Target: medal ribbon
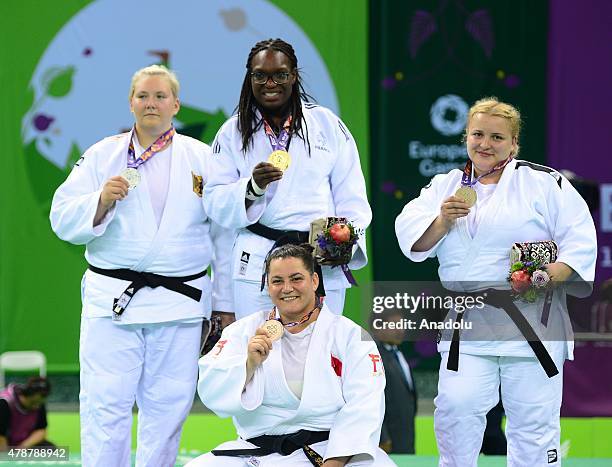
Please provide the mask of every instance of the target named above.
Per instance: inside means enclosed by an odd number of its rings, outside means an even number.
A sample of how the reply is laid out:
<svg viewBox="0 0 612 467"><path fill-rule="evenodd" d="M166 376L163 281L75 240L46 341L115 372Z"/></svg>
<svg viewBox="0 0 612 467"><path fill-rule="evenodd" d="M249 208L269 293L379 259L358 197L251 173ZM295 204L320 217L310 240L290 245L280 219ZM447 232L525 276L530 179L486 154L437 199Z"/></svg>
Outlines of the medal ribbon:
<svg viewBox="0 0 612 467"><path fill-rule="evenodd" d="M273 150L281 150L285 151L289 140L292 118L291 114L284 123L278 137L275 134L268 122L264 118L264 124L265 132L269 139Z"/></svg>
<svg viewBox="0 0 612 467"><path fill-rule="evenodd" d="M136 159L133 141L133 132L128 148L128 168L137 168L149 159L162 150L165 146L171 142L176 132L173 126L169 130L164 133L156 140Z"/></svg>
<svg viewBox="0 0 612 467"><path fill-rule="evenodd" d="M299 321L287 323L283 323L280 317L276 317L277 311L276 307L273 308L268 317L269 320L276 320L280 322L283 326L288 328L298 326L309 320L315 311L321 307L317 304L314 309L302 317Z"/></svg>
<svg viewBox="0 0 612 467"><path fill-rule="evenodd" d="M512 154L511 156L497 164L490 170L486 173L478 177L473 181L471 181L472 175L472 161L469 157L464 168L461 183L462 186L472 187L481 179L499 170L502 170L513 158Z"/></svg>

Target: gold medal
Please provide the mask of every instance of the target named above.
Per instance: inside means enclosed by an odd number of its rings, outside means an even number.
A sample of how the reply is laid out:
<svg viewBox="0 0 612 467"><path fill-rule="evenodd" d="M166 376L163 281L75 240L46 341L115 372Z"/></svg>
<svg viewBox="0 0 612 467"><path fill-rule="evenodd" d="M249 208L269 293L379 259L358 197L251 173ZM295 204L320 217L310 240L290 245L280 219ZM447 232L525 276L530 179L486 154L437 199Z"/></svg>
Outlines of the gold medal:
<svg viewBox="0 0 612 467"><path fill-rule="evenodd" d="M262 328L268 332L270 338L273 342L279 340L282 336L284 331L284 327L282 323L275 319L269 319L263 324Z"/></svg>
<svg viewBox="0 0 612 467"><path fill-rule="evenodd" d="M141 177L137 169L133 168L127 168L119 175L123 178L128 182L129 186L129 191L137 187L141 180Z"/></svg>
<svg viewBox="0 0 612 467"><path fill-rule="evenodd" d="M455 196L461 199L467 203L469 207L474 206L477 200L477 194L475 190L471 187L467 186L462 186L456 191Z"/></svg>
<svg viewBox="0 0 612 467"><path fill-rule="evenodd" d="M285 171L289 167L291 159L289 153L283 150L277 150L272 152L268 158L268 162L273 165L280 170Z"/></svg>

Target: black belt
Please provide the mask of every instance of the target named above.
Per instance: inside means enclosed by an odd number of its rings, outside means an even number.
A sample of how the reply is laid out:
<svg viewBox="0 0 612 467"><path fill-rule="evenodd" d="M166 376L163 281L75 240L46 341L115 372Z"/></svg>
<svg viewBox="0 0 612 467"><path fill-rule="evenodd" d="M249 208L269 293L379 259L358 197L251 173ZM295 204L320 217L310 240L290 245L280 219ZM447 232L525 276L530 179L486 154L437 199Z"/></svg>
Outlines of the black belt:
<svg viewBox="0 0 612 467"><path fill-rule="evenodd" d="M283 435L264 435L246 440L259 447L256 448L236 449L221 450L217 449L211 451L214 456L229 456L233 457L244 456L263 456L275 453L285 456L289 455L301 448L307 457L314 466L320 466L324 462L321 456L309 447L309 445L324 441L329 439L329 431L317 431L301 430L297 432Z"/></svg>
<svg viewBox="0 0 612 467"><path fill-rule="evenodd" d="M202 291L185 283L202 277L207 274L207 270L188 276L164 276L147 272L139 272L128 269L104 269L89 265L89 269L94 272L102 275L131 282L119 298L115 298L113 304L113 310L114 314L119 316L124 312L132 298L138 291L144 287L148 287L155 288L160 286L188 297L198 302L200 301L202 295Z"/></svg>
<svg viewBox="0 0 612 467"><path fill-rule="evenodd" d="M485 303L505 311L526 339L549 378L557 375L559 371L556 366L550 355L530 324L513 301L509 291L505 291L493 289L488 289L482 292L479 292L478 296L482 297ZM457 326L453 332L447 364L447 369L451 371L458 371L460 334ZM457 317L457 323L461 324L464 313L459 313ZM475 294L465 293L463 296Z"/></svg>
<svg viewBox="0 0 612 467"><path fill-rule="evenodd" d="M269 250L268 255L276 248L286 244L295 244L308 243L309 237L309 232L281 230L271 228L259 223L255 223L246 227L250 232L275 242L271 249ZM319 263L315 261L315 271L319 277L319 284L316 293L318 296L322 297L326 295L323 281L323 276L321 267ZM263 290L265 286L265 270L262 275L261 288L260 290Z"/></svg>

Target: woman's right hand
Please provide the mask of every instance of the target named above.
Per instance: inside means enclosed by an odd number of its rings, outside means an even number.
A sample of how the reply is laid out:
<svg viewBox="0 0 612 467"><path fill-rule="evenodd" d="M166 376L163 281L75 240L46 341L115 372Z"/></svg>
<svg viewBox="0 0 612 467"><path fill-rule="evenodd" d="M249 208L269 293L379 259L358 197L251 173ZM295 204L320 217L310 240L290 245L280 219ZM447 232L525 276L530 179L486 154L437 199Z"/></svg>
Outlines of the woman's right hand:
<svg viewBox="0 0 612 467"><path fill-rule="evenodd" d="M272 341L268 335L267 331L262 328L258 328L254 336L249 341L247 349L247 372L253 371L263 363L267 358L272 347Z"/></svg>
<svg viewBox="0 0 612 467"><path fill-rule="evenodd" d="M102 189L99 203L101 207L107 211L111 208L116 201L124 199L128 195L129 187L127 180L120 176L113 176L106 181Z"/></svg>
<svg viewBox="0 0 612 467"><path fill-rule="evenodd" d="M281 179L283 175L283 171L279 169L273 165L267 162L259 162L254 168L252 174L253 179L259 188L263 190L272 182L277 181Z"/></svg>
<svg viewBox="0 0 612 467"><path fill-rule="evenodd" d="M115 176L108 179L103 186L99 199L93 223L94 227L98 226L117 200L122 200L128 195L129 185L126 179L120 176Z"/></svg>
<svg viewBox="0 0 612 467"><path fill-rule="evenodd" d="M468 215L471 207L463 200L453 195L443 201L440 209L440 213L438 217L442 225L448 231L457 219Z"/></svg>
<svg viewBox="0 0 612 467"><path fill-rule="evenodd" d="M412 246L412 251L419 252L424 252L429 250L448 233L456 220L469 214L470 208L466 202L456 196L452 196L444 200L440 208L440 213L423 234Z"/></svg>

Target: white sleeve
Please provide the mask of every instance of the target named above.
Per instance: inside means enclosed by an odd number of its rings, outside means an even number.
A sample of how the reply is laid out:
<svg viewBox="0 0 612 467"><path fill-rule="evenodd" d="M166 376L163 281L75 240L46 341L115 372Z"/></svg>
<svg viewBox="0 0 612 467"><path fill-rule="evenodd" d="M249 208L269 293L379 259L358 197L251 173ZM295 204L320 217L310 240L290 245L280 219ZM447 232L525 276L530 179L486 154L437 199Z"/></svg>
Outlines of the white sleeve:
<svg viewBox="0 0 612 467"><path fill-rule="evenodd" d="M357 228L363 229L363 233L358 240L357 247L349 264L350 269L359 269L367 265L366 236L365 232L372 219L372 212L367 197L365 180L361 167L357 147L352 136L342 121L337 119L336 129L338 144L338 150L337 159L330 175L330 181L336 216L345 217Z"/></svg>
<svg viewBox="0 0 612 467"><path fill-rule="evenodd" d="M584 200L567 179L562 176L560 186L556 183L551 187L548 200L550 219L546 219L553 232L553 239L559 247L557 262L563 262L574 270L586 287L580 287L581 292L570 284L568 292L574 295L574 290L577 296L585 296L590 294L594 278L597 255L597 245L596 230L588 206ZM578 279L574 277L569 281Z"/></svg>
<svg viewBox="0 0 612 467"><path fill-rule="evenodd" d="M85 244L97 237L103 235L108 225L113 219L115 212L114 208L108 212L101 223L94 228L93 223L104 181L99 179L96 164L95 150L90 148L83 156L79 165L75 165L68 177L58 188L53 197L50 214L50 220L53 231L63 240L76 244Z"/></svg>
<svg viewBox="0 0 612 467"><path fill-rule="evenodd" d="M214 222L210 220L210 234L213 246L212 267L212 311L231 312L235 312L233 301L231 270L232 251L236 233L235 229L227 229L220 226Z"/></svg>
<svg viewBox="0 0 612 467"><path fill-rule="evenodd" d="M418 252L412 251L413 246L421 237L440 213L440 207L443 195L440 193L442 181L446 175L437 175L432 179L430 183L421 190L419 197L412 200L404 207L402 211L396 219L395 226L396 235L401 249L405 256L409 259L416 262L421 262L430 257L435 256L437 248L446 237L446 235L441 238L431 249L423 252Z"/></svg>
<svg viewBox="0 0 612 467"><path fill-rule="evenodd" d="M232 143L232 138L240 138L240 133L235 127L234 119L225 123L217 134L213 143L213 151L210 175L205 188L204 204L209 217L225 228L237 229L245 227L256 222L262 215L266 205L265 195L254 202L246 209L245 200L247 184L252 174L241 178L238 163L238 158L246 158L245 154L241 151L234 155Z"/></svg>
<svg viewBox="0 0 612 467"><path fill-rule="evenodd" d="M212 311L234 312L232 293L231 266L232 250L236 234L235 230L225 228L213 221L207 213L210 226L209 232L213 248L211 264L212 268ZM203 155L205 163L205 177L204 186L209 183L211 171L212 157L210 147L202 144L204 148ZM206 211L205 195L202 200L205 211Z"/></svg>
<svg viewBox="0 0 612 467"><path fill-rule="evenodd" d="M373 340L367 340L361 335L366 333L356 326L352 331L345 349L341 354L343 363L342 390L346 403L339 411L330 430L329 443L325 454L326 459L335 457L354 456L349 463L373 460L378 446L385 409L385 401L384 397L385 379L381 356Z"/></svg>
<svg viewBox="0 0 612 467"><path fill-rule="evenodd" d="M260 406L263 400L264 386L263 382L264 372L259 367L245 389L246 373L247 349L249 336L242 322L234 322L223 330L222 336L215 347L199 360L199 370L198 393L200 398L204 405L221 417L235 416L246 411L253 410Z"/></svg>

